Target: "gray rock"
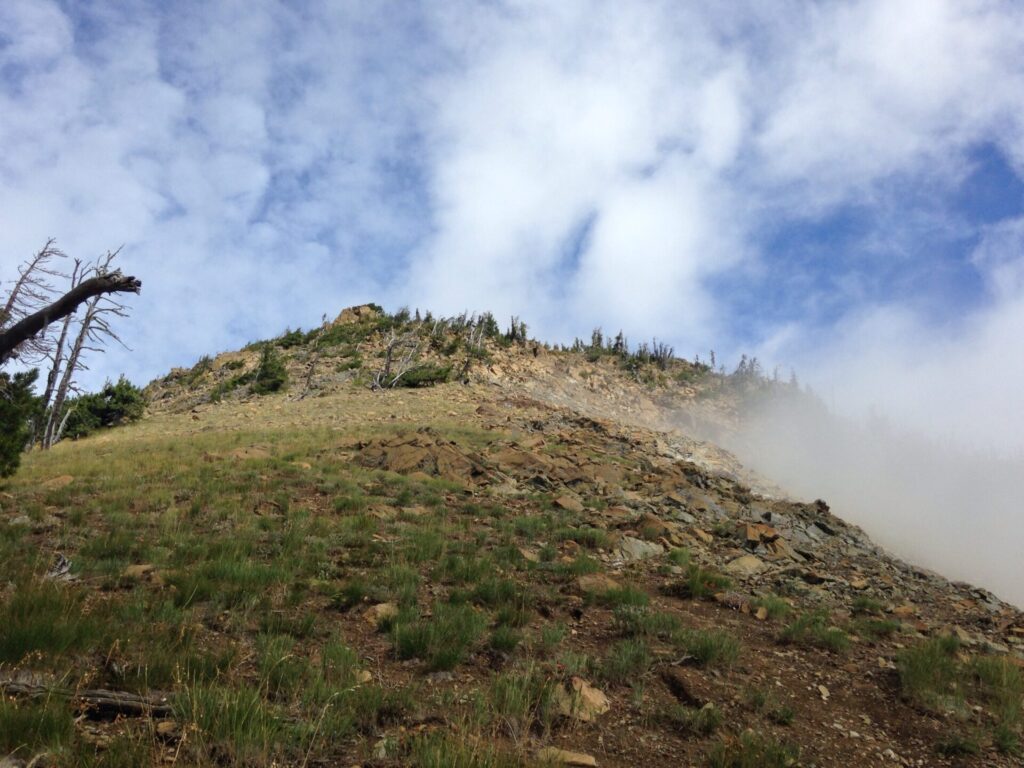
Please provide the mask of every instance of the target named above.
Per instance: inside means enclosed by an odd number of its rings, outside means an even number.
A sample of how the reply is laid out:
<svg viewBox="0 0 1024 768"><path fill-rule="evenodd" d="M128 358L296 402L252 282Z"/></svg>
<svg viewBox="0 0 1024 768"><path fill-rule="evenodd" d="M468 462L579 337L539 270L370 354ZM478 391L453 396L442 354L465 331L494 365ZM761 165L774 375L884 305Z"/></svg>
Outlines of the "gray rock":
<svg viewBox="0 0 1024 768"><path fill-rule="evenodd" d="M769 566L755 555L744 555L729 562L724 568L725 572L732 575L744 577L757 575L767 570Z"/></svg>
<svg viewBox="0 0 1024 768"><path fill-rule="evenodd" d="M798 546L807 547L812 546L820 541L820 539L814 539L802 529L798 528L793 528L786 537L795 545Z"/></svg>
<svg viewBox="0 0 1024 768"><path fill-rule="evenodd" d="M664 548L661 544L654 542L650 542L628 536L624 536L620 542L619 549L622 559L628 562L648 559L655 556L663 554Z"/></svg>

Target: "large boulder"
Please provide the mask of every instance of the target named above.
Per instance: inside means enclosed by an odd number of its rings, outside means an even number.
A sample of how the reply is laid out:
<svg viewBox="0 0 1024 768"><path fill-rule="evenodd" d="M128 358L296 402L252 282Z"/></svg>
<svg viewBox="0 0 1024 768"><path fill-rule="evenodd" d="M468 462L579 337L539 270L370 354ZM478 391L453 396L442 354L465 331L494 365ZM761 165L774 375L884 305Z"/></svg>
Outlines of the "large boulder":
<svg viewBox="0 0 1024 768"><path fill-rule="evenodd" d="M353 324L368 320L376 319L381 314L379 310L375 305L369 304L365 304L346 308L345 307L331 325L340 325Z"/></svg>

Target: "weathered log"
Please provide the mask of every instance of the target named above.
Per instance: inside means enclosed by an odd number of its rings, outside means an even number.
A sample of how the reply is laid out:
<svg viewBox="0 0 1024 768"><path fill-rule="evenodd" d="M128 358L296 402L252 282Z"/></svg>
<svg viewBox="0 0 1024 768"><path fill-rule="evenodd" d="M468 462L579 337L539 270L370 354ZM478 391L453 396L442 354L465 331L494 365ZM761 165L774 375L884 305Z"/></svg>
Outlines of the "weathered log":
<svg viewBox="0 0 1024 768"><path fill-rule="evenodd" d="M173 712L173 707L165 695L145 695L128 692L103 689L90 689L74 690L36 682L31 676L14 676L0 677L0 693L11 696L23 696L31 698L54 697L67 699L79 708L101 717L120 715L155 717L169 717Z"/></svg>

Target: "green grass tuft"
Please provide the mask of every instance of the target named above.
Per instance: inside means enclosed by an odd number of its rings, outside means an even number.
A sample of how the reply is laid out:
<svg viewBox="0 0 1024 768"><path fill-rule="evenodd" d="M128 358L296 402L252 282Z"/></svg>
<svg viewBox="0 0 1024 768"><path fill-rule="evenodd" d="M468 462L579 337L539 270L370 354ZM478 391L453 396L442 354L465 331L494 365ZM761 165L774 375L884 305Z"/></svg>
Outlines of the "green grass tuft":
<svg viewBox="0 0 1024 768"><path fill-rule="evenodd" d="M828 612L824 610L818 610L804 613L798 616L788 625L784 628L779 638L781 642L785 643L806 645L818 647L837 653L847 650L850 644L849 638L842 629L830 625Z"/></svg>
<svg viewBox="0 0 1024 768"><path fill-rule="evenodd" d="M706 764L708 768L789 768L798 764L799 748L750 731L746 731L737 739L719 742L712 750L707 759Z"/></svg>
<svg viewBox="0 0 1024 768"><path fill-rule="evenodd" d="M483 632L487 622L485 616L470 605L456 605L436 603L431 618L405 619L401 616L395 621L391 629L392 638L398 658L403 659L419 658L425 662L429 670L451 670L463 661Z"/></svg>
<svg viewBox="0 0 1024 768"><path fill-rule="evenodd" d="M608 652L601 664L601 673L603 678L610 683L625 683L636 679L646 672L652 662L652 657L646 643L640 639L632 638L616 642Z"/></svg>
<svg viewBox="0 0 1024 768"><path fill-rule="evenodd" d="M703 666L731 666L739 656L741 648L739 641L726 630L685 630L672 635L672 642L689 656L697 664Z"/></svg>

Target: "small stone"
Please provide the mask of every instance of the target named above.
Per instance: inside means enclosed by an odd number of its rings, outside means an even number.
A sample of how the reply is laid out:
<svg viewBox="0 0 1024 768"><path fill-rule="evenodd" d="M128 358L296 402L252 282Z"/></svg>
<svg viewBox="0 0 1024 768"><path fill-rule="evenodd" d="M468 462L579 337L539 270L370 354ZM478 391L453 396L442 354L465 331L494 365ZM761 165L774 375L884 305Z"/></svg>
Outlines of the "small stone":
<svg viewBox="0 0 1024 768"><path fill-rule="evenodd" d="M869 582L865 579L860 578L850 581L850 585L853 589L858 590L864 590L869 586Z"/></svg>
<svg viewBox="0 0 1024 768"><path fill-rule="evenodd" d="M610 709L610 704L605 694L580 677L573 676L567 685L559 685L554 688L552 698L558 712L564 716L586 722L592 722Z"/></svg>
<svg viewBox="0 0 1024 768"><path fill-rule="evenodd" d="M538 753L538 758L543 762L551 762L563 765L585 768L596 768L598 764L595 757L585 753L575 752L554 747L547 747L542 749Z"/></svg>
<svg viewBox="0 0 1024 768"><path fill-rule="evenodd" d="M179 726L174 720L161 720L156 723L155 728L155 732L158 737L165 740L176 737L179 732Z"/></svg>
<svg viewBox="0 0 1024 768"><path fill-rule="evenodd" d="M744 539L748 547L753 548L764 542L768 542L773 541L779 537L778 531L771 526L761 523L746 523L742 525Z"/></svg>
<svg viewBox="0 0 1024 768"><path fill-rule="evenodd" d="M645 541L633 537L623 536L619 544L619 552L623 560L628 562L648 559L661 554L664 552L664 548L661 544Z"/></svg>
<svg viewBox="0 0 1024 768"><path fill-rule="evenodd" d="M641 538L651 541L656 541L661 538L670 536L673 531L671 527L658 517L650 513L646 513L637 521L636 526L640 533Z"/></svg>
<svg viewBox="0 0 1024 768"><path fill-rule="evenodd" d="M702 674L675 666L671 666L664 670L661 675L663 681L676 699L685 705L697 708L702 708L712 702L711 689L706 679Z"/></svg>
<svg viewBox="0 0 1024 768"><path fill-rule="evenodd" d="M830 697L830 691L826 686L822 685L818 685L817 690L821 697L823 701L827 701Z"/></svg>
<svg viewBox="0 0 1024 768"><path fill-rule="evenodd" d="M523 547L520 547L518 550L522 557L529 562L537 563L541 560L537 551Z"/></svg>
<svg viewBox="0 0 1024 768"><path fill-rule="evenodd" d="M614 579L608 576L601 574L588 574L579 577L576 582L577 589L583 593L589 593L604 594L612 590L620 588L620 584Z"/></svg>
<svg viewBox="0 0 1024 768"><path fill-rule="evenodd" d="M150 564L136 564L127 566L122 573L122 577L131 580L141 580L145 578L154 571L154 565Z"/></svg>
<svg viewBox="0 0 1024 768"><path fill-rule="evenodd" d="M698 527L692 527L689 532L700 541L705 544L711 544L714 540L714 536Z"/></svg>
<svg viewBox="0 0 1024 768"><path fill-rule="evenodd" d="M755 555L744 555L729 562L723 569L728 573L737 576L746 577L755 576L764 572L769 566Z"/></svg>
<svg viewBox="0 0 1024 768"><path fill-rule="evenodd" d="M575 513L581 513L585 510L583 504L577 499L568 495L562 495L555 500L554 504L564 510Z"/></svg>
<svg viewBox="0 0 1024 768"><path fill-rule="evenodd" d="M363 616L367 623L376 628L386 621L397 617L399 612L398 606L393 603L387 602L374 605L367 609Z"/></svg>
<svg viewBox="0 0 1024 768"><path fill-rule="evenodd" d="M917 607L910 603L906 603L891 610L894 615L901 618L911 618L917 615Z"/></svg>

